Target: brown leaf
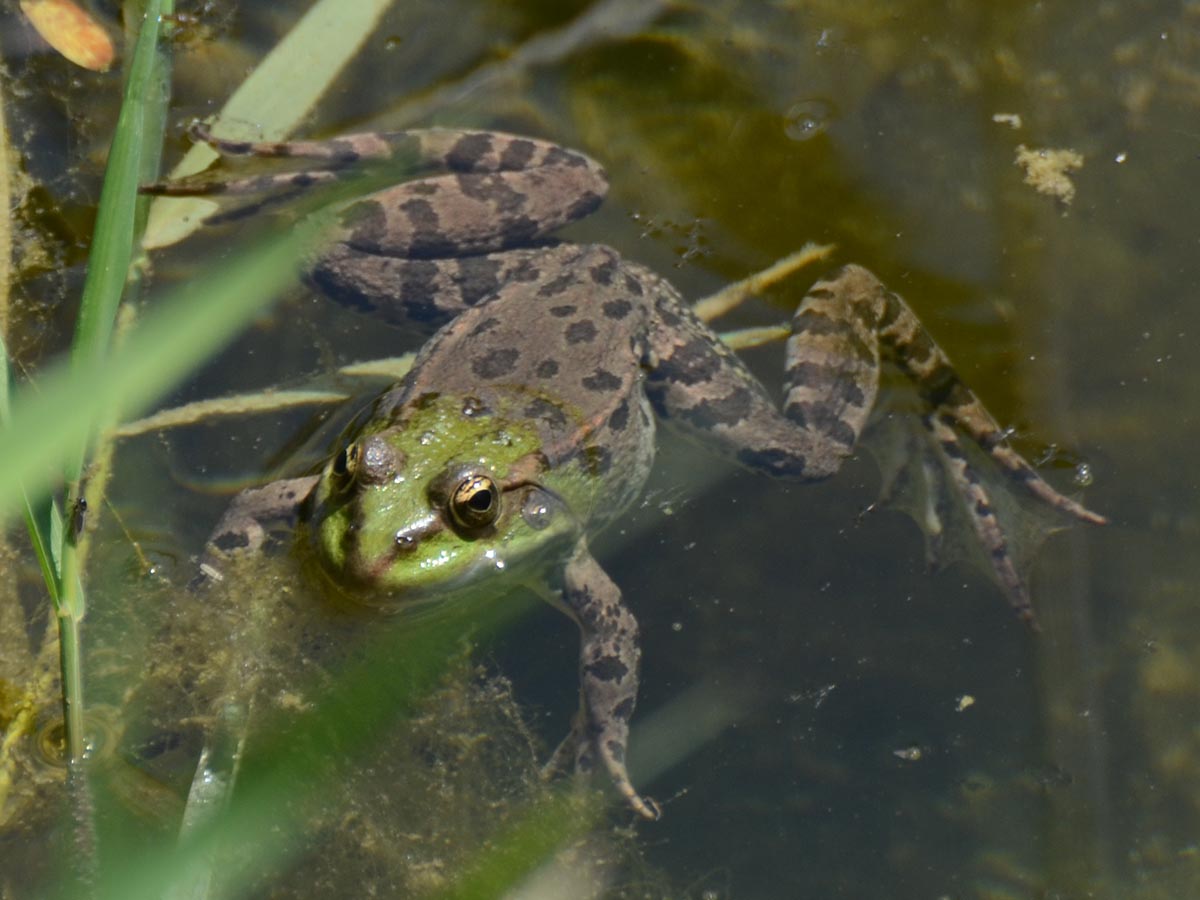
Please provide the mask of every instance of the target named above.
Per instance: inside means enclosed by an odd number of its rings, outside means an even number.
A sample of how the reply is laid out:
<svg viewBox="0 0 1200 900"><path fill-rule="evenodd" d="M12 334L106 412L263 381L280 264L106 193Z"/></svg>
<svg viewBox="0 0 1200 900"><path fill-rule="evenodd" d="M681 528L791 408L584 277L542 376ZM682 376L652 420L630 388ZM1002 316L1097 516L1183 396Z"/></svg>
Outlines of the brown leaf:
<svg viewBox="0 0 1200 900"><path fill-rule="evenodd" d="M20 0L20 8L39 35L54 49L76 65L95 71L106 71L113 63L116 53L113 43L106 30L87 12L70 0Z"/></svg>

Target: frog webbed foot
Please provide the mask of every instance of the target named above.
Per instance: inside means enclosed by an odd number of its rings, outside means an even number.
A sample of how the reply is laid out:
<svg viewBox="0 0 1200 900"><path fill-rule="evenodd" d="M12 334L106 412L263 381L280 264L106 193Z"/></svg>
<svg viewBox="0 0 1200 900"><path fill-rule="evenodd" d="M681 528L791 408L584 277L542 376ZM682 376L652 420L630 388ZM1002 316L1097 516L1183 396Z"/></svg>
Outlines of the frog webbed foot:
<svg viewBox="0 0 1200 900"><path fill-rule="evenodd" d="M571 729L541 769L542 779L549 780L572 772L579 777L588 777L602 765L597 733L587 725L587 711L583 708L573 717ZM651 798L637 794L625 773L619 777L609 772L615 786L631 808L645 819L654 820L661 818L662 810L659 804Z"/></svg>
<svg viewBox="0 0 1200 900"><path fill-rule="evenodd" d="M564 770L572 761L576 771L585 774L598 768L604 769L619 794L633 810L646 819L655 820L662 814L656 803L640 796L632 784L625 763L630 721L635 707L640 653L636 620L621 600L620 591L587 550L582 540L564 570L561 601L581 629L580 674L581 707L573 720L571 731L545 766L548 773Z"/></svg>

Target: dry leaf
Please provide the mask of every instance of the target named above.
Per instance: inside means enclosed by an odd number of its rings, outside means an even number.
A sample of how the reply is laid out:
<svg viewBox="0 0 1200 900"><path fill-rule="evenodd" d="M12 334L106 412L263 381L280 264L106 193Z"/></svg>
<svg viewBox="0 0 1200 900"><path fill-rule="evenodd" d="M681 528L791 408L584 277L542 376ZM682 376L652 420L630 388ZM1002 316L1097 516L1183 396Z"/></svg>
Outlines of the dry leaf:
<svg viewBox="0 0 1200 900"><path fill-rule="evenodd" d="M110 68L116 55L113 43L106 30L88 13L70 0L20 0L20 8L39 35L53 48L70 61L86 69L102 72Z"/></svg>

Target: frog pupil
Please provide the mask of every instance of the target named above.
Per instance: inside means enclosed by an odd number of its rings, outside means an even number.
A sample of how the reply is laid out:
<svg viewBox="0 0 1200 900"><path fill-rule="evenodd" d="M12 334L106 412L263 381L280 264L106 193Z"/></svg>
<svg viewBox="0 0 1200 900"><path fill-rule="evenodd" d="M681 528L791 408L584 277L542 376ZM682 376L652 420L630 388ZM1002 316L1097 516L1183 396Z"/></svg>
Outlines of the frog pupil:
<svg viewBox="0 0 1200 900"><path fill-rule="evenodd" d="M491 491L485 488L481 488L471 495L468 502L472 509L480 512L484 512L488 510L492 503L492 495Z"/></svg>

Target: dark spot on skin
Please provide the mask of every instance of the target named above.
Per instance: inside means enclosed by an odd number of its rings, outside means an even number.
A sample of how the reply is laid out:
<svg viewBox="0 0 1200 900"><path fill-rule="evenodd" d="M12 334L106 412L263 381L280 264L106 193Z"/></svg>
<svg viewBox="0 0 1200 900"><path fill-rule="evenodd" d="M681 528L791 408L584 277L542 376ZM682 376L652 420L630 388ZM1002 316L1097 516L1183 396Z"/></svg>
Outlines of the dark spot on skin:
<svg viewBox="0 0 1200 900"><path fill-rule="evenodd" d="M518 170L526 168L534 154L535 146L532 141L522 139L510 140L501 153L500 162L501 168L507 170Z"/></svg>
<svg viewBox="0 0 1200 900"><path fill-rule="evenodd" d="M682 411L682 416L701 429L709 429L719 426L733 426L747 418L752 407L753 394L747 389L739 387L720 398L705 399L695 406Z"/></svg>
<svg viewBox="0 0 1200 900"><path fill-rule="evenodd" d="M618 741L612 740L606 741L606 747L611 758L618 763L624 763L625 759L625 749Z"/></svg>
<svg viewBox="0 0 1200 900"><path fill-rule="evenodd" d="M595 283L603 285L611 285L618 267L616 260L610 257L603 262L591 268L589 272L592 279Z"/></svg>
<svg viewBox="0 0 1200 900"><path fill-rule="evenodd" d="M501 319L494 317L488 317L478 324L470 333L470 337L477 337L485 334L501 324Z"/></svg>
<svg viewBox="0 0 1200 900"><path fill-rule="evenodd" d="M836 367L819 363L807 362L794 365L787 370L788 387L804 387L816 389L822 398L821 402L834 406L846 406L863 407L866 403L866 398L860 386Z"/></svg>
<svg viewBox="0 0 1200 900"><path fill-rule="evenodd" d="M627 274L624 279L625 289L631 294L638 297L642 297L644 292L641 281L632 275Z"/></svg>
<svg viewBox="0 0 1200 900"><path fill-rule="evenodd" d="M512 373L520 354L518 350L510 348L501 348L492 350L474 359L471 365L472 370L478 377L486 379L493 379Z"/></svg>
<svg viewBox="0 0 1200 900"><path fill-rule="evenodd" d="M538 363L535 369L535 375L540 378L551 378L558 374L559 370L559 363L553 359L546 359Z"/></svg>
<svg viewBox="0 0 1200 900"><path fill-rule="evenodd" d="M761 449L752 449L746 448L738 452L737 459L739 463L753 470L763 472L782 477L803 475L807 467L807 461L803 455L779 448Z"/></svg>
<svg viewBox="0 0 1200 900"><path fill-rule="evenodd" d="M441 227L437 212L429 201L421 198L412 198L399 205L399 209L407 219L412 229L409 255L418 258L436 258L453 256L458 250L457 244ZM383 243L391 237L385 230L382 234L362 227L356 218L352 240L355 247L376 253L383 253ZM386 230L386 219L383 226Z"/></svg>
<svg viewBox="0 0 1200 900"><path fill-rule="evenodd" d="M553 297L562 293L573 285L576 280L574 275L569 271L567 271L546 282L538 288L537 295L540 297ZM575 307L569 307L573 311ZM567 308L565 307L555 307L558 308Z"/></svg>
<svg viewBox="0 0 1200 900"><path fill-rule="evenodd" d="M567 212L568 219L572 221L587 216L599 207L603 199L603 195L589 191L582 194L572 203Z"/></svg>
<svg viewBox="0 0 1200 900"><path fill-rule="evenodd" d="M575 314L577 310L577 307L573 305L562 305L560 306L551 307L549 311L552 316L559 318L563 318L571 316Z"/></svg>
<svg viewBox="0 0 1200 900"><path fill-rule="evenodd" d="M503 247L511 247L531 243L537 238L541 230L539 222L525 215L503 217L497 224L497 233L501 235ZM516 194L517 197L524 199L524 195Z"/></svg>
<svg viewBox="0 0 1200 900"><path fill-rule="evenodd" d="M593 374L582 379L581 383L587 390L597 392L610 392L619 389L623 383L619 377L603 369L597 368Z"/></svg>
<svg viewBox="0 0 1200 900"><path fill-rule="evenodd" d="M848 353L859 359L874 360L876 352L874 339L869 343L863 338L860 327L854 322L836 319L818 311L808 310L794 316L792 322L792 331L793 335L820 336L831 336L844 343L844 347L840 352L844 354Z"/></svg>
<svg viewBox="0 0 1200 900"><path fill-rule="evenodd" d="M555 428L565 428L567 424L567 418L559 406L547 400L539 398L533 401L525 408L524 413L527 418L538 419L543 421Z"/></svg>
<svg viewBox="0 0 1200 900"><path fill-rule="evenodd" d="M590 342L596 337L597 330L594 324L589 320L583 320L571 323L566 330L565 335L567 343L571 345Z"/></svg>
<svg viewBox="0 0 1200 900"><path fill-rule="evenodd" d="M722 362L718 355L714 353L710 341L703 337L696 336L673 350L669 358L663 360L660 370L661 376L684 385L694 385L710 381L722 369Z"/></svg>
<svg viewBox="0 0 1200 900"><path fill-rule="evenodd" d="M438 303L439 292L438 288L439 272L437 264L426 260L411 260L404 267L404 277L400 282L399 303L404 312L402 317L406 322L429 323L440 323L449 319L452 315Z"/></svg>
<svg viewBox="0 0 1200 900"><path fill-rule="evenodd" d="M458 190L462 195L489 205L502 218L506 218L503 228L506 232L510 226L507 218L511 217L515 223L521 218L516 215L524 208L528 199L527 195L515 189L504 175L496 173L468 173L457 176Z"/></svg>
<svg viewBox="0 0 1200 900"><path fill-rule="evenodd" d="M847 328L845 322L832 317L825 312L809 308L797 311L792 320L792 334L839 335Z"/></svg>
<svg viewBox="0 0 1200 900"><path fill-rule="evenodd" d="M848 448L854 446L857 440L857 436L852 427L839 417L835 411L823 403L802 402L785 404L784 414L801 428L808 428L824 435L830 440Z"/></svg>
<svg viewBox="0 0 1200 900"><path fill-rule="evenodd" d="M632 305L629 301L622 299L606 301L601 307L605 316L611 319L620 320L626 317L632 309Z"/></svg>
<svg viewBox="0 0 1200 900"><path fill-rule="evenodd" d="M533 260L528 258L523 258L508 271L505 277L505 282L516 282L527 283L535 281L540 275L540 270Z"/></svg>
<svg viewBox="0 0 1200 900"><path fill-rule="evenodd" d="M249 537L246 533L237 531L227 531L213 538L211 541L212 546L224 553L234 552L248 548L251 544Z"/></svg>
<svg viewBox="0 0 1200 900"><path fill-rule="evenodd" d="M663 326L670 330L678 329L683 322L682 316L674 309L675 305L673 302L668 302L664 299L657 304L656 309L657 315Z"/></svg>
<svg viewBox="0 0 1200 900"><path fill-rule="evenodd" d="M957 374L947 365L943 364L936 367L921 383L921 388L932 406L936 408L950 401L951 397L956 395L958 390L961 386Z"/></svg>
<svg viewBox="0 0 1200 900"><path fill-rule="evenodd" d="M310 187L318 181L311 173L298 173L290 179L290 183L293 187L304 188Z"/></svg>
<svg viewBox="0 0 1200 900"><path fill-rule="evenodd" d="M628 721L634 712L635 702L633 698L626 698L617 705L613 710L613 717L622 721Z"/></svg>
<svg viewBox="0 0 1200 900"><path fill-rule="evenodd" d="M484 299L494 294L501 286L501 262L488 256L463 257L457 261L458 271L456 281L464 303L468 306L474 306Z"/></svg>
<svg viewBox="0 0 1200 900"><path fill-rule="evenodd" d="M492 151L492 137L485 133L473 133L464 136L458 140L445 157L445 163L450 170L462 172L472 170Z"/></svg>
<svg viewBox="0 0 1200 900"><path fill-rule="evenodd" d="M555 165L564 165L570 167L578 167L587 165L586 160L580 155L558 146L549 147L542 162L546 166Z"/></svg>
<svg viewBox="0 0 1200 900"><path fill-rule="evenodd" d="M417 196L431 196L439 193L440 187L435 183L428 181L418 181L407 184L406 190L410 193Z"/></svg>
<svg viewBox="0 0 1200 900"><path fill-rule="evenodd" d="M319 291L342 306L353 311L369 314L375 313L378 309L372 297L360 289L359 285L352 281L342 278L340 270L327 268L319 264L306 276L306 280Z"/></svg>
<svg viewBox="0 0 1200 900"><path fill-rule="evenodd" d="M629 413L629 403L628 399L623 399L610 416L608 424L611 430L618 432L623 431L626 427L628 423Z"/></svg>
<svg viewBox="0 0 1200 900"><path fill-rule="evenodd" d="M1040 477L1031 469L1023 467L1016 471L1008 473L1010 477L1020 483L1027 483L1037 481Z"/></svg>
<svg viewBox="0 0 1200 900"><path fill-rule="evenodd" d="M929 362L931 357L938 353L938 349L930 337L924 330L920 330L903 347L904 356L909 359L915 364L920 366Z"/></svg>
<svg viewBox="0 0 1200 900"><path fill-rule="evenodd" d="M616 656L606 656L587 665L584 669L585 673L601 681L619 681L625 678L629 673L628 667Z"/></svg>

